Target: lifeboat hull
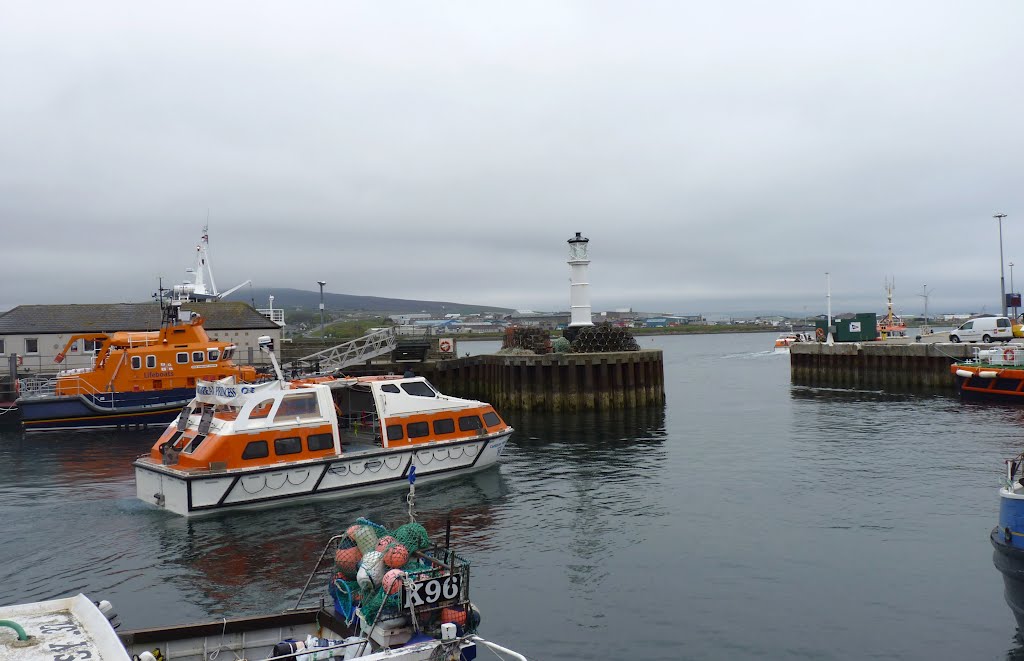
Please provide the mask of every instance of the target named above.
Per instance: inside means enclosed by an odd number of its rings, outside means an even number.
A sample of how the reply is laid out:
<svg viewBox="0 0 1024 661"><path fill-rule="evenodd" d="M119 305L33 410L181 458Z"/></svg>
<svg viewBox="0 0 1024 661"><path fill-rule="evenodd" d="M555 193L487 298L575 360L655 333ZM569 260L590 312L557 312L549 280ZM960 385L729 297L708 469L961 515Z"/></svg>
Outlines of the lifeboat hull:
<svg viewBox="0 0 1024 661"><path fill-rule="evenodd" d="M182 471L162 465L146 455L134 462L138 499L186 517L230 509L263 507L293 501L354 495L407 486L410 466L415 466L417 482L446 478L487 468L497 462L512 432L511 428L501 433L464 440L362 452L268 466L213 472Z"/></svg>
<svg viewBox="0 0 1024 661"><path fill-rule="evenodd" d="M194 389L183 388L171 390L131 393L106 393L61 397L21 398L18 403L23 426L26 430L39 431L89 429L141 425L167 425L194 396Z"/></svg>
<svg viewBox="0 0 1024 661"><path fill-rule="evenodd" d="M956 388L962 400L967 401L1024 404L1024 370L1016 369L995 369L991 367L981 368L953 365L951 370L955 380Z"/></svg>

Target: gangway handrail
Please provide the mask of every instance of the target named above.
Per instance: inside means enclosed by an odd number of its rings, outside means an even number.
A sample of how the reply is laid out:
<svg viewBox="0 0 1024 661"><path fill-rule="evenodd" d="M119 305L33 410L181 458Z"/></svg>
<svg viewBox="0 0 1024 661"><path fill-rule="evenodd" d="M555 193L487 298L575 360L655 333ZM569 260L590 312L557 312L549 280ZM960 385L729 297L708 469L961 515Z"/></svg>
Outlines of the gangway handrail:
<svg viewBox="0 0 1024 661"><path fill-rule="evenodd" d="M337 371L393 351L397 345L397 336L393 328L386 328L297 359L283 365L282 370L291 370L301 363L310 364L318 362L319 366L315 374L325 374Z"/></svg>

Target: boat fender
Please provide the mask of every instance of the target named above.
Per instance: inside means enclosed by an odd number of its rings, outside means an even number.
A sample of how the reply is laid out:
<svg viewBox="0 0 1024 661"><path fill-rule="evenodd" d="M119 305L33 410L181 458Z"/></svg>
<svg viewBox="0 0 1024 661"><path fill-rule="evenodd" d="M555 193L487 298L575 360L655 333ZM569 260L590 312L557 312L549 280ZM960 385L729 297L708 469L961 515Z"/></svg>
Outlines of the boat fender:
<svg viewBox="0 0 1024 661"><path fill-rule="evenodd" d="M967 370L959 369L956 371L956 375L963 378L971 378L973 375L973 373Z"/></svg>
<svg viewBox="0 0 1024 661"><path fill-rule="evenodd" d="M1012 543L1012 533L1008 527L1004 527L1003 532L1004 539L1006 543Z"/></svg>
<svg viewBox="0 0 1024 661"><path fill-rule="evenodd" d="M15 392L20 394L21 390L20 379L16 379L14 384Z"/></svg>
<svg viewBox="0 0 1024 661"><path fill-rule="evenodd" d="M981 378L989 379L994 378L999 374L995 371L980 371L977 375Z"/></svg>

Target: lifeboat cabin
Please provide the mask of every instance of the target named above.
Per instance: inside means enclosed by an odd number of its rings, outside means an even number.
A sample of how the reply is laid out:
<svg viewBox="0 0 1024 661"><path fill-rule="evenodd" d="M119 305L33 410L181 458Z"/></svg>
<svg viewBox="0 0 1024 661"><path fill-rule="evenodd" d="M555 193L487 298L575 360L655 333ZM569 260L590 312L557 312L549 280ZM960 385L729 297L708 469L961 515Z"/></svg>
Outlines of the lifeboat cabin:
<svg viewBox="0 0 1024 661"><path fill-rule="evenodd" d="M73 336L54 360L60 363L69 349L80 338L99 345L92 367L60 371L55 378L21 379L18 403L25 431L38 431L161 424L171 421L194 396L197 383L204 380L218 380L230 377L240 382L253 382L257 376L254 367L236 366L232 360L236 347L233 343L212 341L202 326L202 317L196 316L189 319L164 324L159 331L78 334Z"/></svg>
<svg viewBox="0 0 1024 661"><path fill-rule="evenodd" d="M405 485L410 470L415 469L418 479L433 479L481 469L497 462L513 429L487 403L443 395L422 377L385 377L334 378L328 377L247 385L226 381L198 383L195 398L161 436L149 453L134 461L138 498L183 516L229 508L369 491Z"/></svg>

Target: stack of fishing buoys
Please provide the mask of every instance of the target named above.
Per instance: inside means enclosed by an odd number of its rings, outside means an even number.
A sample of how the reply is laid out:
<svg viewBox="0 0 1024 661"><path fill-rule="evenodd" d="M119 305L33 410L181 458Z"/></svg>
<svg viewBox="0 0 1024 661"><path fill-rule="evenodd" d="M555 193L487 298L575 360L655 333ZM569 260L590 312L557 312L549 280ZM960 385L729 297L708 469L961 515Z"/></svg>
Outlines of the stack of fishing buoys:
<svg viewBox="0 0 1024 661"><path fill-rule="evenodd" d="M422 525L413 523L405 524L392 532L365 519L360 519L346 530L335 553L336 573L332 588L341 596L350 595L352 601L360 604L364 616L372 623L383 606L385 612L399 612L398 595L407 576L414 575L421 577L433 574L429 563L415 557L416 553L430 547L430 539Z"/></svg>

